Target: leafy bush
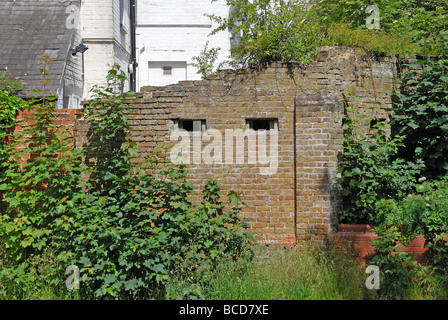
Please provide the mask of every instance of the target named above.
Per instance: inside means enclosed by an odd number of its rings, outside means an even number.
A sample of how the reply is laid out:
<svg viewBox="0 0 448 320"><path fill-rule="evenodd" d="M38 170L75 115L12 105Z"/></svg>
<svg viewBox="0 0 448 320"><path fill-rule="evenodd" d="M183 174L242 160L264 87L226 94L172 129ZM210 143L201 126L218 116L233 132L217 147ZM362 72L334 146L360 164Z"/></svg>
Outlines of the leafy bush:
<svg viewBox="0 0 448 320"><path fill-rule="evenodd" d="M0 241L3 247L5 264L0 273L0 278L8 279L19 284L18 288L25 290L34 284L41 271L36 271L35 266L36 257L45 255L44 252L54 251L66 243L72 217L66 210L66 206L73 206L73 197L80 192L80 183L79 174L82 170L77 151L73 151L73 144L70 136L58 129L54 122L54 105L44 91L41 103L36 105L34 101L20 101L20 105L24 108L34 107L34 117L20 133L14 133L10 131L2 132L9 141L3 147L5 157L1 174L0 191L4 193L3 201L7 204L6 210L0 216ZM47 73L49 61L43 61L44 65L41 69L44 84L49 76ZM33 267L35 272L30 274Z"/></svg>
<svg viewBox="0 0 448 320"><path fill-rule="evenodd" d="M341 223L376 223L376 211L375 204L380 199L400 198L413 187L414 177L419 171L419 166L394 158L402 141L402 137L389 138L386 130L387 124L384 120L378 118L375 107L370 109L372 115L362 114L354 108L347 106L344 118L344 139L343 154L338 166L338 171L340 175L338 182L341 187L341 192L343 204L338 216Z"/></svg>
<svg viewBox="0 0 448 320"><path fill-rule="evenodd" d="M7 247L7 255L15 261L26 260L28 254L25 249L29 247L40 251L56 235L52 233L54 226L64 224L63 220L67 218L60 208L73 193L77 193L79 181L76 177L79 165L79 160L75 154L71 152L73 145L69 135L57 129L55 123L54 106L44 92L42 103L35 106L34 118L22 132L17 133L7 132L10 143L4 146L9 158L5 159L3 177L3 182L0 186L0 190L6 193L3 200L8 203L7 213L1 216L1 234L3 242ZM44 65L41 69L42 74L46 77L46 69ZM26 103L22 100L22 104Z"/></svg>
<svg viewBox="0 0 448 320"><path fill-rule="evenodd" d="M23 86L16 80L10 80L11 76L9 72L5 71L0 71L0 186L4 179L4 172L7 167L7 160L10 155L9 150L7 146L10 142L9 135L14 128L16 115L17 115L18 111L26 109L28 105L24 100L13 95L14 93L22 90ZM3 192L0 191L0 213L3 213L6 209L5 203L2 201L3 197Z"/></svg>
<svg viewBox="0 0 448 320"><path fill-rule="evenodd" d="M6 192L5 200L9 204L7 213L0 216L0 239L5 248L5 262L0 273L1 283L5 284L0 293L6 294L12 288L26 290L35 282L59 287L66 281L64 271L69 266L79 267L81 274L81 291L83 297L123 299L163 298L170 277L185 277L192 285L205 279L208 272L202 265L208 265L211 270L223 259L237 259L247 254L250 259L253 238L244 230L248 225L238 216L241 206L240 195L230 191L226 201L222 201L218 181L212 180L206 181L202 203L194 203L192 184L187 182L185 168L161 162L162 153L151 155L146 161L136 162L138 150L128 135L128 115L130 95L121 93L125 76L118 66L114 66L108 77L108 86L95 88L96 97L86 105L86 115L90 124L90 145L85 154L74 148L72 142L54 126L53 103L43 103L38 107L28 128L20 135L14 135L5 181L0 188ZM51 261L47 270L36 268L36 261ZM82 156L89 166L82 165ZM13 296L21 297L20 291Z"/></svg>
<svg viewBox="0 0 448 320"><path fill-rule="evenodd" d="M232 47L229 65L235 67L263 67L273 62L308 64L315 59L319 45L337 45L355 47L363 50L382 53L387 52L402 56L408 56L416 53L437 55L444 52L435 39L448 29L448 7L445 0L435 0L430 2L393 0L370 1L358 0L277 0L273 1L269 0L226 0L227 5L232 9L228 18L214 15L207 15L219 25L211 34L212 35L220 31L230 30L232 35ZM367 22L372 14L366 11L369 5L374 5L378 8L380 25L378 30L368 30ZM200 66L198 74L213 70L213 61L201 54L198 61ZM210 50L208 58L212 57L214 53Z"/></svg>
<svg viewBox="0 0 448 320"><path fill-rule="evenodd" d="M273 1L261 0L245 1L235 0L226 0L228 7L233 8L232 14L227 18L214 15L208 15L211 19L218 23L218 27L211 34L230 29L235 44L232 48L231 56L232 64L241 67L253 66L261 67L272 62L298 62L305 64L313 60L316 52L316 41L319 37L319 28L311 17L307 17L306 1L300 0L285 1L277 0Z"/></svg>
<svg viewBox="0 0 448 320"><path fill-rule="evenodd" d="M379 237L371 241L376 250L370 263L378 267L380 271L380 284L381 296L389 298L396 298L401 299L406 298L406 293L412 285L412 277L415 276L415 263L406 252L398 251L397 249L404 246L402 232L395 226L390 226L382 225L373 229Z"/></svg>
<svg viewBox="0 0 448 320"><path fill-rule="evenodd" d="M421 287L425 290L434 290L436 296L440 294L440 288L446 288L448 269L448 247L447 243L448 227L448 193L447 182L448 178L445 177L435 181L427 181L417 186L414 192L401 200L387 199L382 199L377 202L378 215L376 219L382 223L373 230L379 235L372 243L376 250L370 263L377 265L381 271L381 290L383 295L390 298L405 298L413 286ZM405 246L417 236L423 236L425 240L425 246L429 250L424 254L428 262L423 266L411 259L407 252L398 252L397 248ZM421 178L420 182L426 179Z"/></svg>
<svg viewBox="0 0 448 320"><path fill-rule="evenodd" d="M429 249L426 254L426 256L432 267L439 274L444 275L448 275L448 243L447 239L448 231L448 178L444 177L437 180L431 181L427 181L417 186L415 192L400 200L381 200L377 203L378 211L378 219L384 225L389 227L394 225L402 234L402 241L406 242L411 240L416 236L423 236L425 239L425 247Z"/></svg>
<svg viewBox="0 0 448 320"><path fill-rule="evenodd" d="M377 5L379 12L380 24L380 28L379 32L374 31L370 33L379 39L389 39L393 43L380 45L379 41L375 41L376 45L382 48L390 47L403 48L402 54L413 53L406 50L413 48L412 44L418 45L421 54L438 54L444 51L439 47L434 45L434 39L447 30L448 30L448 8L446 0L423 1L415 0L406 1L398 0L377 0L373 1L357 0L311 0L310 6L318 19L319 23L325 27L324 30L333 25L340 26L344 24L349 24L348 34L362 35L366 33L360 33L353 31L356 29L367 29L366 22L370 15L366 10L369 5ZM359 40L356 46L372 43L372 39L363 36L358 38ZM356 43L355 40L345 39L352 43ZM335 30L339 34L343 32ZM343 41L342 37L337 37Z"/></svg>
<svg viewBox="0 0 448 320"><path fill-rule="evenodd" d="M442 56L419 60L409 66L411 70L405 73L400 85L399 98L394 107L394 114L392 118L392 135L397 136L404 136L403 145L400 149L399 156L410 161L423 161L426 167L425 175L429 177L436 177L448 173L448 54L448 34L440 39L440 47L446 51Z"/></svg>

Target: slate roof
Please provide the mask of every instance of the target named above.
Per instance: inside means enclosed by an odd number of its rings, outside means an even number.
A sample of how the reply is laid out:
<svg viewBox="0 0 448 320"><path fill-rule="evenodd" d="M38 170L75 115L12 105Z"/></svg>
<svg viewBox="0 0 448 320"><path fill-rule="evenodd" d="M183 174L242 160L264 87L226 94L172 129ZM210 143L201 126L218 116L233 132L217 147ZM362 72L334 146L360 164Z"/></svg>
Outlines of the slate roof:
<svg viewBox="0 0 448 320"><path fill-rule="evenodd" d="M49 60L54 62L50 67L49 73L54 76L46 87L46 91L51 91L56 94L61 82L67 57L70 49L73 33L73 28L67 28L66 22L69 15L66 10L69 5L78 5L80 1L58 0L0 0L0 70L9 70L13 76L20 79L29 88L23 91L18 95L25 96L34 89L43 89L39 69L42 65L38 63L43 60L43 55L50 56Z"/></svg>

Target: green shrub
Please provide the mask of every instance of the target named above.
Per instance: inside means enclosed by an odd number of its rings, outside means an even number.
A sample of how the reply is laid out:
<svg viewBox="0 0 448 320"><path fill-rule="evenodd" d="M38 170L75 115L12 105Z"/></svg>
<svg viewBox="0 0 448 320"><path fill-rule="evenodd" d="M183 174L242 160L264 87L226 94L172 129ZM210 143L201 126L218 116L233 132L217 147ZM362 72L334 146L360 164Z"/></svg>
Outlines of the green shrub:
<svg viewBox="0 0 448 320"><path fill-rule="evenodd" d="M380 271L380 295L387 298L402 299L407 298L407 293L413 284L413 276L415 276L415 261L405 252L399 251L396 249L406 246L403 244L404 238L401 231L395 226L388 226L382 225L372 229L377 233L378 237L372 241L375 251L371 260L370 264L377 266Z"/></svg>
<svg viewBox="0 0 448 320"><path fill-rule="evenodd" d="M337 23L329 26L327 32L327 37L322 41L322 45L342 46L359 48L362 53L370 52L383 53L391 53L399 56L403 56L419 52L419 45L413 44L411 40L399 34L388 34L382 30L372 30L355 28L346 23Z"/></svg>
<svg viewBox="0 0 448 320"><path fill-rule="evenodd" d="M129 119L127 115L132 97L122 91L125 78L119 67L115 65L109 73L107 87L93 89L97 96L86 105L86 116L90 124L90 145L85 153L80 152L53 124L54 105L43 103L38 106L30 125L22 135L14 136L16 143L10 145L12 149L24 143L26 148L16 148L8 160L7 179L0 187L6 192L8 212L0 217L0 239L4 247L5 261L0 272L0 282L4 285L0 292L4 296L22 297L34 281L57 289L62 287L67 277L64 271L70 266L79 267L81 276L80 295L85 298L120 299L164 298L170 276L188 279L192 286L204 280L209 272L203 265L213 269L224 259L231 260L246 255L250 258L253 242L251 235L244 230L248 225L238 216L242 205L239 193L229 192L223 202L218 182L212 179L206 182L202 202L198 204L192 197L192 185L186 181L186 169L160 160L161 154L154 153L144 161L137 162L139 154L135 143L128 137ZM46 260L52 252L48 270L36 268L36 261ZM82 156L89 166L82 165ZM10 290L23 290L22 294Z"/></svg>
<svg viewBox="0 0 448 320"><path fill-rule="evenodd" d="M443 55L436 57L419 60L409 65L410 71L405 73L401 82L397 101L394 105L394 113L391 124L393 136L404 136L403 145L399 150L399 156L410 161L422 161L425 165L425 176L436 178L439 175L444 175L448 170L448 54L448 34L439 39L440 43L439 47L445 50Z"/></svg>
<svg viewBox="0 0 448 320"><path fill-rule="evenodd" d="M228 7L233 8L232 14L227 18L214 15L208 15L219 26L212 31L211 35L224 30L230 30L235 43L231 51L231 64L241 67L262 67L272 62L299 62L305 65L314 59L316 52L316 44L319 37L319 27L311 16L307 16L306 1L301 0L281 1L253 0L255 1L226 0Z"/></svg>
<svg viewBox="0 0 448 320"><path fill-rule="evenodd" d="M3 201L7 203L6 209L0 216L0 240L4 256L4 265L0 273L0 279L6 279L15 284L18 289L26 291L36 280L42 272L36 270L34 261L47 252L54 251L66 245L72 218L67 208L74 206L72 198L81 191L79 174L82 170L78 152L73 150L73 143L68 135L57 128L54 122L54 104L44 91L42 100L38 105L33 101L20 103L28 108L35 107L34 117L28 124L21 133L5 132L5 136L10 143L3 145L5 159L0 184L0 190L4 195ZM44 65L41 69L45 84L48 77L48 61L43 61ZM60 274L62 269L60 267L55 274ZM21 293L17 292L19 298Z"/></svg>
<svg viewBox="0 0 448 320"><path fill-rule="evenodd" d="M21 98L14 96L14 93L21 91L24 87L16 80L10 80L11 76L9 72L5 71L0 71L0 185L2 184L5 178L4 174L7 167L7 162L10 155L10 150L7 146L10 142L9 135L14 128L16 115L19 111L24 110L28 107L28 104ZM2 201L4 192L0 191L0 214L6 212L6 203Z"/></svg>
<svg viewBox="0 0 448 320"><path fill-rule="evenodd" d="M427 181L417 186L416 191L403 199L399 200L385 199L378 201L377 205L378 211L378 220L384 225L389 227L393 226L402 232L402 241L406 242L411 240L416 236L423 236L425 239L425 247L429 249L425 256L436 273L445 276L448 274L448 248L446 236L448 235L448 178L444 177L438 180L432 181Z"/></svg>
<svg viewBox="0 0 448 320"><path fill-rule="evenodd" d="M402 137L388 138L386 120L378 118L375 107L370 109L371 115L363 114L354 108L347 106L344 118L344 141L342 157L338 165L338 171L340 175L338 182L341 187L342 207L338 214L339 221L343 223L376 223L376 211L375 204L380 199L392 199L399 198L411 190L415 181L414 177L419 171L419 166L395 157L397 153L398 148L402 143Z"/></svg>
<svg viewBox="0 0 448 320"><path fill-rule="evenodd" d="M228 18L214 15L208 16L219 25L210 35L222 31L231 30L233 43L229 65L240 67L263 67L273 62L308 64L315 59L319 45L337 45L361 48L362 50L383 53L387 52L403 56L408 56L416 53L437 55L444 52L435 39L448 29L448 8L446 0L424 2L417 0L408 1L396 0L308 0L271 1L265 0L226 0L227 4L232 10ZM366 11L369 5L376 5L379 15L379 30L368 30L367 22L370 18L371 13ZM205 59L202 55L199 73L212 69L213 61ZM214 52L210 51L208 57L213 56Z"/></svg>

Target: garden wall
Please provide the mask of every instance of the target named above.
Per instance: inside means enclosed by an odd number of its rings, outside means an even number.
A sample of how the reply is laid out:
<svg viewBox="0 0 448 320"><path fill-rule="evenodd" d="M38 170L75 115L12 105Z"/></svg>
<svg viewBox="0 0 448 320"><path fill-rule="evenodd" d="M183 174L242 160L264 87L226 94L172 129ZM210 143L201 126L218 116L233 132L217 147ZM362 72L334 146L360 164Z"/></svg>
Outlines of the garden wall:
<svg viewBox="0 0 448 320"><path fill-rule="evenodd" d="M377 234L373 231L371 226L363 224L352 225L346 224L339 224L336 232L334 236L335 244L348 248L356 255L365 260L368 260L369 256L374 253L374 248L371 243L371 241L377 238ZM424 247L425 245L425 238L417 235L407 246L398 248L397 251L402 252L406 252L415 260L421 262L425 262L425 253L428 249Z"/></svg>
<svg viewBox="0 0 448 320"><path fill-rule="evenodd" d="M188 123L200 123L200 137L205 138L204 132L214 132L218 134L211 141L195 140L194 130L188 133L190 149L189 179L197 191L201 190L206 180L212 178L221 180L223 191L236 190L244 193L243 199L247 205L241 215L251 218L250 229L265 243L292 244L311 239L323 239L337 230L338 189L336 184L338 159L343 149L342 120L344 112L344 97L351 91L358 100L352 104L364 112L377 100L385 109L391 106L390 91L396 86L397 62L394 56L361 55L354 49L339 47L323 47L315 61L305 68L294 65L273 64L262 71L250 70L224 71L203 81L186 81L163 87L146 87L129 103L133 106L129 112L132 139L138 143L142 153L141 159L152 152L157 146L178 145L181 140L172 136L177 128ZM254 148L249 147L249 138L244 138L245 147L243 161L236 161L235 136L230 139L235 142L231 147L225 144L226 132L244 132L258 121L270 126L266 131L270 134L277 130L277 139L272 135L265 141L267 161L249 162L249 154L260 154L262 148L258 145ZM89 149L89 129L81 110L58 110L59 125L65 129L72 130L78 147ZM218 155L213 162L207 162L203 155L212 149L211 155ZM222 141L215 140L221 134Z"/></svg>

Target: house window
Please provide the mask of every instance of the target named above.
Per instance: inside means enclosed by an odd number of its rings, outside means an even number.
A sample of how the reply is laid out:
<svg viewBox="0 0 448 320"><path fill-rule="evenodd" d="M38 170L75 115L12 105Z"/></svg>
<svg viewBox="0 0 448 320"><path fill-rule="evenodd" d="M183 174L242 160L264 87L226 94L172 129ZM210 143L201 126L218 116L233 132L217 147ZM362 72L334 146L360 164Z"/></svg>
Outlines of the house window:
<svg viewBox="0 0 448 320"><path fill-rule="evenodd" d="M186 61L148 61L148 79L145 85L156 86L163 86L176 83L187 80L187 65Z"/></svg>
<svg viewBox="0 0 448 320"><path fill-rule="evenodd" d="M180 119L174 121L175 125L175 129L188 131L189 132L198 131L202 132L206 130L206 120L180 120Z"/></svg>
<svg viewBox="0 0 448 320"><path fill-rule="evenodd" d="M278 119L246 119L246 123L249 128L255 131L265 130L278 129Z"/></svg>
<svg viewBox="0 0 448 320"><path fill-rule="evenodd" d="M172 66L163 66L163 75L172 75Z"/></svg>

